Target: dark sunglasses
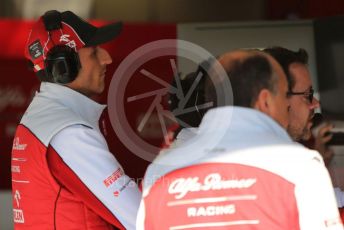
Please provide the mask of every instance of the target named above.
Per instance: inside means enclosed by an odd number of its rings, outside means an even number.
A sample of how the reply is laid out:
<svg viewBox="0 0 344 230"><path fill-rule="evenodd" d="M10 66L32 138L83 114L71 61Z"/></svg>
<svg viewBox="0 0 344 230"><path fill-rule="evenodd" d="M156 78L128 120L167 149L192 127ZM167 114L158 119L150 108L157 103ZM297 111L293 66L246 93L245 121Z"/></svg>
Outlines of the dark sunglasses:
<svg viewBox="0 0 344 230"><path fill-rule="evenodd" d="M313 102L314 91L312 88L308 91L302 92L293 92L291 91L287 92L288 97L289 96L296 95L302 95L306 98L307 98L310 104Z"/></svg>

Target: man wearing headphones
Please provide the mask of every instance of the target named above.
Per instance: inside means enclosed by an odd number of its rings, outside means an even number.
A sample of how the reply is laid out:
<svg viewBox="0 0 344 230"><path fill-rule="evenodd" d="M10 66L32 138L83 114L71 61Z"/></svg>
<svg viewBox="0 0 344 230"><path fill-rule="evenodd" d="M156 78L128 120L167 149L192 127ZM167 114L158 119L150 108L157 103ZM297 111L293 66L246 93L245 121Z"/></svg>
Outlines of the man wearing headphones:
<svg viewBox="0 0 344 230"><path fill-rule="evenodd" d="M98 46L115 38L121 32L121 23L116 23L98 28L86 22L70 11L63 12L53 11L48 11L35 23L29 36L25 52L26 58L30 60L34 69L42 83L39 90L24 115L17 129L12 150L12 168L12 172L13 210L15 229L135 229L135 221L141 195L135 183L124 172L122 168L108 148L104 138L99 130L98 121L105 106L97 103L90 98L103 92L106 66L112 62L108 52Z"/></svg>
<svg viewBox="0 0 344 230"><path fill-rule="evenodd" d="M165 146L168 147L174 147L178 146L189 139L196 135L198 131L198 127L200 124L205 112L212 106L211 102L206 103L204 96L204 88L205 82L208 77L207 75L210 67L214 60L213 58L208 58L210 59L204 61L199 64L196 71L188 74L182 79L178 78L174 78L172 82L172 86L177 88L181 92L177 93L174 92L169 94L169 102L170 111L173 113L178 124L178 128L174 131L173 140L174 140L172 146ZM177 81L181 81L178 85ZM177 86L180 85L180 88Z"/></svg>

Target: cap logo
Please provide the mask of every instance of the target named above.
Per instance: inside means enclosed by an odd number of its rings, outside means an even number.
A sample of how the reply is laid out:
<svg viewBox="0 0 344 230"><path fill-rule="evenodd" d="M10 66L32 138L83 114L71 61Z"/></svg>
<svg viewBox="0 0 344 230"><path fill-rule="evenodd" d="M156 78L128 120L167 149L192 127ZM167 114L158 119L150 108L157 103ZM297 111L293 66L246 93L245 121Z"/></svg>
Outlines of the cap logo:
<svg viewBox="0 0 344 230"><path fill-rule="evenodd" d="M69 39L70 35L68 34L64 34L60 36L60 40L58 41L63 42L69 42L70 40Z"/></svg>
<svg viewBox="0 0 344 230"><path fill-rule="evenodd" d="M70 35L68 34L63 34L62 36L61 34L59 41L62 42L66 42L65 46L66 45L68 46L76 51L77 51L76 48L76 42L73 40L69 40Z"/></svg>

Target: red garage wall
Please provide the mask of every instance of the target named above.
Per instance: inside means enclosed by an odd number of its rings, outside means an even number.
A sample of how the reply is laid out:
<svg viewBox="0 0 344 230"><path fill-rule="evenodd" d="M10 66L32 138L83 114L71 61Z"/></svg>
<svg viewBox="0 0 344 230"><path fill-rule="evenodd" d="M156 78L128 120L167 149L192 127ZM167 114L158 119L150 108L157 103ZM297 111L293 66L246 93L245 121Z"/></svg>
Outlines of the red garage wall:
<svg viewBox="0 0 344 230"><path fill-rule="evenodd" d="M21 117L31 100L34 93L38 87L39 83L33 72L29 71L23 55L25 43L33 22L13 20L0 20L0 115L0 189L10 189L11 185L10 174L10 155L13 137L16 127ZM109 52L113 59L113 63L107 68L107 83L109 84L115 70L124 58L131 52L137 48L149 42L161 39L176 39L176 26L173 24L125 24L121 36L116 40L105 45L104 46ZM110 150L115 154L129 176L136 178L142 177L148 162L131 153L119 140L115 134L109 122L107 113L104 113L103 118L102 127L105 123L106 131L106 137L108 141ZM161 77L166 81L170 81L172 74L170 68L165 64L169 62L169 57L161 57L151 61L149 65L154 67L154 74ZM128 108L126 112L129 123L135 126L139 117L149 106L152 100L149 98L133 108ZM127 92L142 92L151 90L155 88L154 84L139 76L135 76L135 81L127 86ZM159 146L162 140L162 133L156 132L159 134L147 136L147 140L157 146ZM107 103L107 89L98 99L102 103ZM100 25L105 23L97 21L92 24Z"/></svg>

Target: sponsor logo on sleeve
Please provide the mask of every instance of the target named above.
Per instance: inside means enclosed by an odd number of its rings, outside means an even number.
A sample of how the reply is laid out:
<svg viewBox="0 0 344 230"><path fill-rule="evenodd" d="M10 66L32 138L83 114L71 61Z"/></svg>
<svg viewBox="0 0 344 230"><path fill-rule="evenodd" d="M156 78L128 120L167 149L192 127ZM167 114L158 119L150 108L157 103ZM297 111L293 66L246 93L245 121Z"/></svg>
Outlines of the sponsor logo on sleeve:
<svg viewBox="0 0 344 230"><path fill-rule="evenodd" d="M120 193L119 191L116 191L113 193L115 197L118 197Z"/></svg>
<svg viewBox="0 0 344 230"><path fill-rule="evenodd" d="M128 181L118 190L117 190L113 193L115 197L119 197L120 193L126 188L131 185L133 185L134 182L128 178Z"/></svg>
<svg viewBox="0 0 344 230"><path fill-rule="evenodd" d="M13 150L17 150L22 151L26 149L27 145L28 144L20 144L20 141L19 137L16 137L13 142Z"/></svg>
<svg viewBox="0 0 344 230"><path fill-rule="evenodd" d="M17 207L20 207L20 202L19 202L21 198L21 197L20 193L17 189L14 194L14 199L16 202Z"/></svg>
<svg viewBox="0 0 344 230"><path fill-rule="evenodd" d="M13 209L13 218L15 223L24 223L24 214L22 209L19 209L20 205L20 201L21 197L19 190L15 190L14 195L13 193L14 199L16 202L16 207L17 205L18 209Z"/></svg>
<svg viewBox="0 0 344 230"><path fill-rule="evenodd" d="M214 190L231 189L241 189L250 187L256 183L256 178L236 179L232 179L226 180L222 179L220 174L216 173L212 173L205 177L203 182L199 182L199 177L179 178L173 181L170 185L168 189L168 194L175 194L175 199L180 199L187 195L190 192L194 192Z"/></svg>
<svg viewBox="0 0 344 230"><path fill-rule="evenodd" d="M24 217L24 215L23 210L19 209L13 209L13 218L15 223L23 223L25 222Z"/></svg>
<svg viewBox="0 0 344 230"><path fill-rule="evenodd" d="M113 172L110 176L106 178L103 182L106 187L108 187L117 181L120 177L124 175L123 169L119 168L117 170Z"/></svg>
<svg viewBox="0 0 344 230"><path fill-rule="evenodd" d="M14 165L12 165L11 168L11 172L16 173L20 173L21 171L20 170L20 166Z"/></svg>

